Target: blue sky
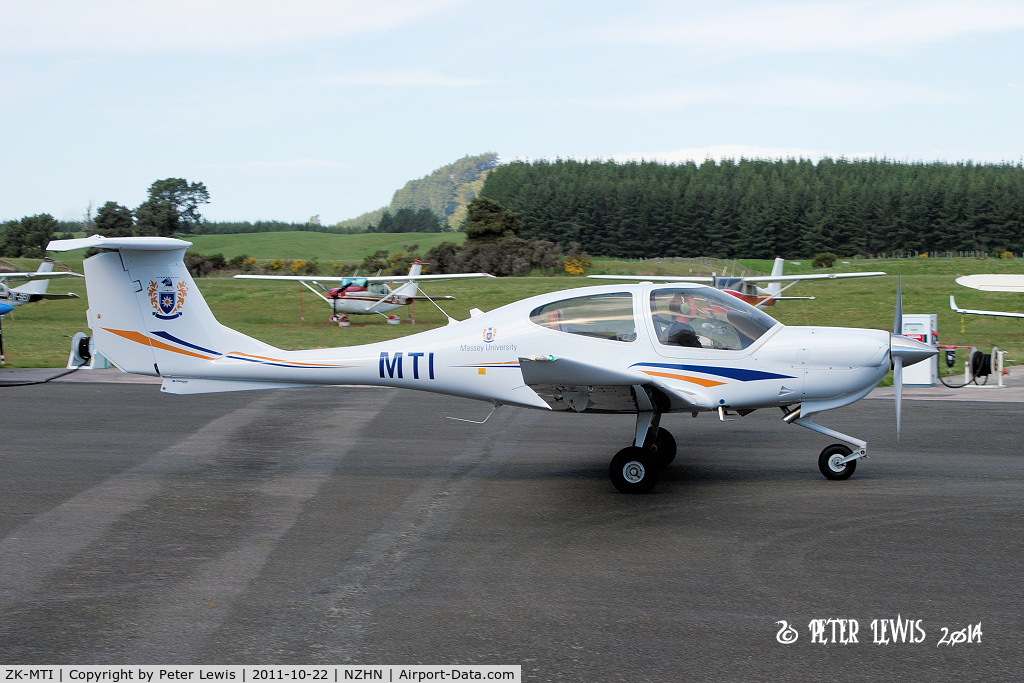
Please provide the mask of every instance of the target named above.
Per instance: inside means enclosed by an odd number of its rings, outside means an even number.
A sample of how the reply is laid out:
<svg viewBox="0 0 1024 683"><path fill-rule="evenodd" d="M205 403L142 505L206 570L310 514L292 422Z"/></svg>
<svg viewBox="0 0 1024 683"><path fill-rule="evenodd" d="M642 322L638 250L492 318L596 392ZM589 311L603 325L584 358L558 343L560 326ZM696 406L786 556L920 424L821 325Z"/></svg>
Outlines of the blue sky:
<svg viewBox="0 0 1024 683"><path fill-rule="evenodd" d="M0 0L0 220L47 212L61 219L79 219L90 201L139 205L152 181L173 176L206 183L213 199L203 212L210 220L305 220L316 213L328 224L383 206L404 183L467 154L495 151L503 160L565 157L676 160L729 156L884 156L905 160L1020 162L1024 151L1024 2L875 2L500 2L445 0L314 1L190 0Z"/></svg>

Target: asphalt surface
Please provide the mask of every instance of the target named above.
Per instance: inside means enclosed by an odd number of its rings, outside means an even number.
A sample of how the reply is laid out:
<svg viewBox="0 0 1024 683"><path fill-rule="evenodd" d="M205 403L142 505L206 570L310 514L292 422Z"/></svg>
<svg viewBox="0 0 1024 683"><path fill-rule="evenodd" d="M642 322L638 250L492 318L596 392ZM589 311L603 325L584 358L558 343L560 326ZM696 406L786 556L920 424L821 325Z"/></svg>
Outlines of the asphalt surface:
<svg viewBox="0 0 1024 683"><path fill-rule="evenodd" d="M521 664L526 680L853 680L874 679L1008 680L1020 677L1024 628L1024 504L1021 403L1010 401L906 401L902 443L895 444L891 403L872 399L821 416L821 424L867 439L871 456L847 482L828 482L817 471L817 453L831 441L762 411L726 424L711 417L665 416L681 450L652 495L619 495L606 477L609 459L632 435L631 417L555 414L504 407L483 426L446 420L445 415L482 420L490 406L426 393L345 387L171 397L148 383L57 382L0 389L0 664L181 663ZM919 619L926 636L922 643L872 644L871 620ZM858 644L812 644L808 624L812 618L857 618ZM981 642L936 646L942 634L981 622ZM782 619L796 626L799 640L786 646L776 640Z"/></svg>

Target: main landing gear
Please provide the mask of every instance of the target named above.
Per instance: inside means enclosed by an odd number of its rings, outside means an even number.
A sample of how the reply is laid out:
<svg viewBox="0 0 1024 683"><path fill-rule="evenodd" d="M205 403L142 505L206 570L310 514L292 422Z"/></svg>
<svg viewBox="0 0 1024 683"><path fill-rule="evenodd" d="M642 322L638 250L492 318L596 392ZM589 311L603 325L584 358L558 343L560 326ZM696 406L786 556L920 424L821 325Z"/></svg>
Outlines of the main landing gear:
<svg viewBox="0 0 1024 683"><path fill-rule="evenodd" d="M649 493L656 484L661 471L674 460L677 449L675 439L669 431L659 427L660 413L650 412L640 412L637 417L636 437L634 444L619 451L610 462L609 475L615 488L623 493Z"/></svg>
<svg viewBox="0 0 1024 683"><path fill-rule="evenodd" d="M674 460L677 449L675 439L669 431L659 426L661 413L652 411L638 411L634 444L619 451L610 462L609 476L616 489L623 493L649 493L657 483L660 473ZM846 442L829 445L821 452L818 459L819 470L828 480L839 481L849 479L856 470L858 460L867 456L865 442L814 423L810 416L800 417L800 406L793 409L783 407L785 421Z"/></svg>

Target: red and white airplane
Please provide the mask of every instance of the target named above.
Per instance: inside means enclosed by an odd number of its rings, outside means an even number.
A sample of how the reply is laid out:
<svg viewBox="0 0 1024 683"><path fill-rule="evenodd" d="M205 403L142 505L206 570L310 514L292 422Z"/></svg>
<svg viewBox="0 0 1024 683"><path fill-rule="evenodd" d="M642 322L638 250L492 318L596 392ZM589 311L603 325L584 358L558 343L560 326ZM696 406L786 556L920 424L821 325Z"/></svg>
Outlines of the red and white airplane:
<svg viewBox="0 0 1024 683"><path fill-rule="evenodd" d="M590 278L599 279L662 282L684 282L707 283L736 297L758 308L769 306L780 300L813 300L815 297L780 296L785 291L802 280L840 279L860 277L883 276L885 272L831 273L795 275L783 275L784 259L776 258L770 276L723 277L717 276L641 276L591 275Z"/></svg>
<svg viewBox="0 0 1024 683"><path fill-rule="evenodd" d="M417 283L426 280L432 281L471 278L495 277L486 273L476 273L429 275L421 274L423 263L417 259L413 263L407 276L346 277L341 279L336 287L328 287L320 282L326 278L318 276L257 275L235 275L239 279L255 279L299 282L327 303L331 308L330 320L345 328L351 324L348 315L360 315L379 314L386 318L387 324L399 324L400 318L391 311L420 299L434 300L455 298L450 296L431 297L422 292ZM402 283L392 290L391 284Z"/></svg>

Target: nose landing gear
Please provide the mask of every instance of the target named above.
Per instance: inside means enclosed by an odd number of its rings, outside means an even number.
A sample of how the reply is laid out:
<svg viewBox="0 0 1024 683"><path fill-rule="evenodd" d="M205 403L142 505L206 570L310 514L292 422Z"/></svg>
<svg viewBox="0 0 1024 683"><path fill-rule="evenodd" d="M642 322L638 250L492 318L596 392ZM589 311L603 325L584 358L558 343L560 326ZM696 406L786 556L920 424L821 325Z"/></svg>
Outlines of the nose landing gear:
<svg viewBox="0 0 1024 683"><path fill-rule="evenodd" d="M857 459L845 460L854 452L848 446L841 444L834 444L825 448L819 456L818 462L819 470L827 479L836 481L848 479L854 473L857 463Z"/></svg>

